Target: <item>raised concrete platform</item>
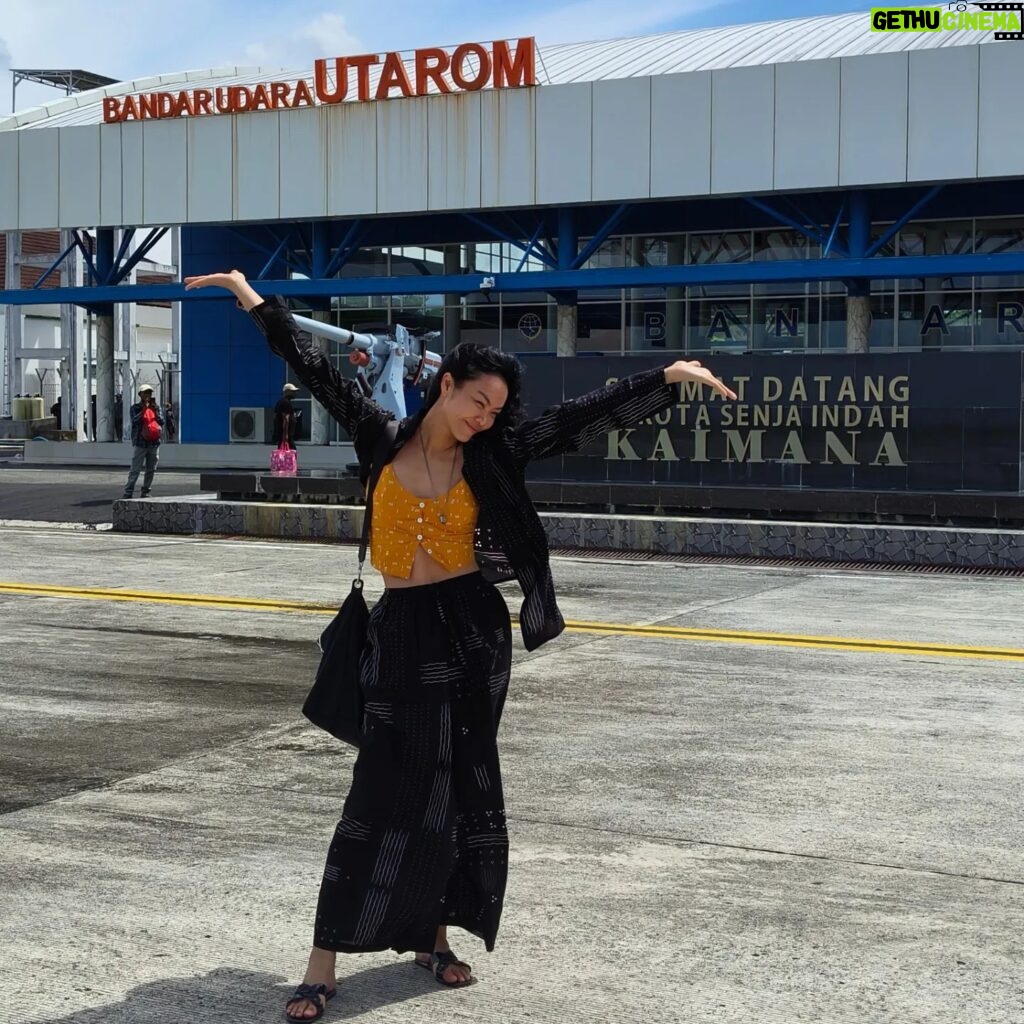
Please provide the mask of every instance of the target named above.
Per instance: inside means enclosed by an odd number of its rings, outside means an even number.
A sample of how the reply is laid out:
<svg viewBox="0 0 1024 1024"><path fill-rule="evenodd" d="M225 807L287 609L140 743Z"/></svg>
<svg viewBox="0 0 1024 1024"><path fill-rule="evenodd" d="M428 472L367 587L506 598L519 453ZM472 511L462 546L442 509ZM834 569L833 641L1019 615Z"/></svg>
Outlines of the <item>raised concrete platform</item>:
<svg viewBox="0 0 1024 1024"><path fill-rule="evenodd" d="M268 472L272 446L261 444L181 444L170 442L161 445L160 454L162 468L254 470ZM25 442L24 464L36 466L127 466L131 460L131 446L125 442L100 443L86 442L57 442L30 440ZM343 471L355 458L353 445L349 444L325 446L304 445L300 442L298 449L299 464L303 469Z"/></svg>
<svg viewBox="0 0 1024 1024"><path fill-rule="evenodd" d="M891 564L1024 568L1024 530L1012 530L811 523L760 520L589 514L572 512L540 512L551 547L693 555L749 556ZM351 541L360 535L363 511L361 506L267 502L227 502L200 495L182 498L114 501L113 526L115 531L157 534L213 534L279 538Z"/></svg>

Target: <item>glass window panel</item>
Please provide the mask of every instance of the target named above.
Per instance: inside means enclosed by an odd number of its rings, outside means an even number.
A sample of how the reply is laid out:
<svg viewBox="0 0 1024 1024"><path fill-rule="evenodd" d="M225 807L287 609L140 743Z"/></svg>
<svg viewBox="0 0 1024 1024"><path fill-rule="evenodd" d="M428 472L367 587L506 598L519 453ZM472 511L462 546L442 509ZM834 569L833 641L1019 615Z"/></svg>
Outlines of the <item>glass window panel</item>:
<svg viewBox="0 0 1024 1024"><path fill-rule="evenodd" d="M869 336L869 345L871 349L893 349L897 345L896 334L896 322L897 299L894 293L883 292L871 294L871 305L872 321Z"/></svg>
<svg viewBox="0 0 1024 1024"><path fill-rule="evenodd" d="M660 300L650 301L638 301L627 304L626 350L632 352L659 352L664 351L681 352L685 350L686 340L686 303L682 298L671 301Z"/></svg>
<svg viewBox="0 0 1024 1024"><path fill-rule="evenodd" d="M808 334L807 299L804 295L784 297L758 298L753 299L753 315L751 337L751 349L758 351L785 351L802 350L808 346Z"/></svg>
<svg viewBox="0 0 1024 1024"><path fill-rule="evenodd" d="M716 264L749 263L752 257L750 231L707 234L693 234L688 237L688 264ZM698 285L690 288L690 297L703 298L709 296L734 296L742 293L749 294L749 286L740 286L726 283Z"/></svg>
<svg viewBox="0 0 1024 1024"><path fill-rule="evenodd" d="M987 254L1014 253L1024 252L1024 218L1003 218L1001 219L980 219L976 221L975 240L975 252ZM1003 289L1024 287L1024 273L1005 275L987 275L976 278L976 287L988 289Z"/></svg>
<svg viewBox="0 0 1024 1024"><path fill-rule="evenodd" d="M582 266L587 269L622 267L626 265L635 265L626 258L626 249L630 240L625 239L620 236L613 236L604 241ZM580 239L578 251L581 252L590 244L591 238Z"/></svg>
<svg viewBox="0 0 1024 1024"><path fill-rule="evenodd" d="M753 235L753 258L755 262L773 262L803 260L809 257L809 241L805 235L794 230L784 229L772 229L763 231L755 231ZM755 282L753 286L753 295L791 295L805 293L808 289L807 282L780 282Z"/></svg>
<svg viewBox="0 0 1024 1024"><path fill-rule="evenodd" d="M398 246L391 249L391 276L428 275L439 275L443 273L443 249L418 246Z"/></svg>
<svg viewBox="0 0 1024 1024"><path fill-rule="evenodd" d="M689 300L689 311L688 350L693 352L714 350L729 351L747 351L750 346L751 322L751 305L748 297Z"/></svg>
<svg viewBox="0 0 1024 1024"><path fill-rule="evenodd" d="M609 303L586 303L578 305L577 318L577 353L591 352L620 353L622 349L622 302Z"/></svg>
<svg viewBox="0 0 1024 1024"><path fill-rule="evenodd" d="M338 276L342 278L355 278L388 276L389 272L388 250L384 248L362 248L353 253L340 270Z"/></svg>
<svg viewBox="0 0 1024 1024"><path fill-rule="evenodd" d="M501 312L500 346L503 350L513 352L554 352L556 348L556 306L552 303L531 305L503 305Z"/></svg>
<svg viewBox="0 0 1024 1024"><path fill-rule="evenodd" d="M975 346L1001 346L1024 347L1024 289L1011 289L999 292L991 291L975 293L975 319L976 325Z"/></svg>
<svg viewBox="0 0 1024 1024"><path fill-rule="evenodd" d="M971 221L910 223L899 231L897 251L900 256L966 255L974 251L974 233ZM970 289L972 284L970 275L926 280L920 278L902 279L900 285L901 291L915 291L938 287L949 289Z"/></svg>
<svg viewBox="0 0 1024 1024"><path fill-rule="evenodd" d="M821 303L819 329L819 347L823 350L846 350L846 296L830 296L822 296Z"/></svg>
<svg viewBox="0 0 1024 1024"><path fill-rule="evenodd" d="M972 346L974 313L971 292L954 292L930 291L904 294L899 295L897 339L900 349L964 348Z"/></svg>

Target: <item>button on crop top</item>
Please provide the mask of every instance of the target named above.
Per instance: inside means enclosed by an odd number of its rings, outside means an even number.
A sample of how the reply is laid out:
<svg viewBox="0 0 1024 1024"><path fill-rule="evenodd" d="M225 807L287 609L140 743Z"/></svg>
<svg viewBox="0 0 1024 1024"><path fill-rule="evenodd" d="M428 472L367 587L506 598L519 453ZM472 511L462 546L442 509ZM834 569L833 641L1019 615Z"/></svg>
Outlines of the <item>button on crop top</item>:
<svg viewBox="0 0 1024 1024"><path fill-rule="evenodd" d="M380 573L404 579L410 579L417 549L421 546L428 555L450 572L474 563L474 537L478 514L478 507L475 497L463 478L447 494L434 499L420 498L410 493L399 482L389 463L384 467L374 491L371 527L371 563Z"/></svg>

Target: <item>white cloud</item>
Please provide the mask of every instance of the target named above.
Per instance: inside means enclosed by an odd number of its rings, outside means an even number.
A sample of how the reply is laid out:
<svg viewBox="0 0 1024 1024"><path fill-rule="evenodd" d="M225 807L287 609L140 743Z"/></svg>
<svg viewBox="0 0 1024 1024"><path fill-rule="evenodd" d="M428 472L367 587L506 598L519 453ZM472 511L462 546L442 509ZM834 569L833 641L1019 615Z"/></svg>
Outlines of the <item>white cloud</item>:
<svg viewBox="0 0 1024 1024"><path fill-rule="evenodd" d="M497 25L499 31L491 38L501 38L518 35L533 35L541 43L582 42L601 39L636 36L662 29L691 15L727 5L731 0L650 0L642 4L625 3L620 0L578 0L573 3L549 6L541 13L520 9Z"/></svg>
<svg viewBox="0 0 1024 1024"><path fill-rule="evenodd" d="M336 13L322 13L308 22L291 27L284 35L252 42L245 47L246 63L270 67L299 67L311 65L314 59L323 56L337 56L359 52L364 46L357 35L350 30L344 16Z"/></svg>

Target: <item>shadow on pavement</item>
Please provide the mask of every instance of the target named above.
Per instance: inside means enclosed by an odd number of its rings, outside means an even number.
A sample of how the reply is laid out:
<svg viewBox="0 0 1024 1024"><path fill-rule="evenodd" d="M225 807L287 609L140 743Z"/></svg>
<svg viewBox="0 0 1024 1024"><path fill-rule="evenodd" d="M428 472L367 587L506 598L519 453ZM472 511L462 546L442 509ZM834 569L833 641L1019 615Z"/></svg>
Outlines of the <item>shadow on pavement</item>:
<svg viewBox="0 0 1024 1024"><path fill-rule="evenodd" d="M276 1024L285 1020L284 1006L295 985L281 976L219 967L207 974L188 978L172 978L144 984L132 990L122 1002L95 1007L58 1018L45 1009L49 997L40 996L38 1013L30 1019L56 1024L164 1024L181 1021L250 1022L272 1021ZM339 993L329 1002L323 1021L348 1020L391 1005L444 992L426 973L415 969L410 955L399 962L345 973L349 959L339 955Z"/></svg>

